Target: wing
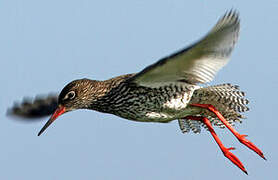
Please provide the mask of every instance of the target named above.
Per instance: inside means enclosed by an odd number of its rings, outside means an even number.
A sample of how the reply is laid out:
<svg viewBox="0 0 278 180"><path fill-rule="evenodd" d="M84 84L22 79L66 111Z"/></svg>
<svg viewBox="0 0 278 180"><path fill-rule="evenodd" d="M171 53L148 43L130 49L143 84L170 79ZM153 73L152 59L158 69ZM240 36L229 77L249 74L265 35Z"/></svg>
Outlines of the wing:
<svg viewBox="0 0 278 180"><path fill-rule="evenodd" d="M29 99L31 98L25 98L20 104L16 103L15 103L13 107L9 109L8 110L7 114L13 116L22 118L29 119L39 118L51 115L54 112L58 105L58 96L53 94L51 94L45 97L37 97L33 100Z"/></svg>
<svg viewBox="0 0 278 180"><path fill-rule="evenodd" d="M185 82L193 84L202 83L206 83L212 81L218 70L219 70L225 65L226 65L239 35L240 23L238 13L232 10L225 14L205 37L196 43L174 54L160 60L154 64L150 65L130 79L129 81L138 85L143 86L151 87L158 86L163 83L164 85L168 83L169 84L175 82Z"/></svg>

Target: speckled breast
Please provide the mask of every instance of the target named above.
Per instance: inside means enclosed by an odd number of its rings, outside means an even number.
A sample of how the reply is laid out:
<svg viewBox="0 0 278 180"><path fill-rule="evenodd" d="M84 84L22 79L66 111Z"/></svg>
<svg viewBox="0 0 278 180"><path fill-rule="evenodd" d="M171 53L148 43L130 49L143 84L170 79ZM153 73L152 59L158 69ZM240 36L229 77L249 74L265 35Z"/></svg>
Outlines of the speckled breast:
<svg viewBox="0 0 278 180"><path fill-rule="evenodd" d="M197 86L187 84L183 83L179 83L157 88L151 88L136 86L130 86L126 84L122 84L120 85L109 93L109 108L108 112L124 118L137 121L154 122L165 122L173 120L178 118L185 114L187 109L187 105L190 100L193 93Z"/></svg>

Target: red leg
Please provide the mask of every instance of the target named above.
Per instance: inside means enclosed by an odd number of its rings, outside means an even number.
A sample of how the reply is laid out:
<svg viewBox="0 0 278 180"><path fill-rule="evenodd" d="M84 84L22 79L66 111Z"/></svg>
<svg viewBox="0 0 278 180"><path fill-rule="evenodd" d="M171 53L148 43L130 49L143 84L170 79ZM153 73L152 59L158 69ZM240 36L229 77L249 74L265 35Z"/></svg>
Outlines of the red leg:
<svg viewBox="0 0 278 180"><path fill-rule="evenodd" d="M221 114L215 107L210 104L189 104L192 106L198 107L205 108L209 110L214 113L227 128L235 135L240 142L255 152L264 159L266 160L266 159L263 154L263 152L250 141L244 137L248 136L246 135L242 135L237 132L229 123Z"/></svg>
<svg viewBox="0 0 278 180"><path fill-rule="evenodd" d="M210 121L205 117L189 116L186 117L186 119L194 120L198 120L203 122L208 128L208 129L216 142L222 151L225 157L226 157L233 163L238 167L245 173L248 174L241 161L232 153L228 150L232 150L236 149L234 147L226 148L221 141L215 132L212 126Z"/></svg>

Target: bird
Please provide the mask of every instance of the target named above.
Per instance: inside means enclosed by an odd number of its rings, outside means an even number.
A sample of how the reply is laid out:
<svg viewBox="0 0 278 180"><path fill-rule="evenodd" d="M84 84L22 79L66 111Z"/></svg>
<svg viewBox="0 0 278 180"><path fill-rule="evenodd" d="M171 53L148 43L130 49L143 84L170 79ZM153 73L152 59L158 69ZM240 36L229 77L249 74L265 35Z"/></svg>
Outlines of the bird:
<svg viewBox="0 0 278 180"><path fill-rule="evenodd" d="M237 122L241 122L245 117L241 114L249 110L247 106L248 102L244 92L239 89L239 86L228 83L208 86L206 84L212 81L219 70L228 63L232 52L238 40L240 28L240 21L238 11L232 9L224 14L207 34L197 42L170 55L145 68L141 71L137 73L121 75L104 81L94 80L85 78L72 81L63 88L59 95L52 94L45 97L37 97L33 100L29 99L25 99L21 104L15 104L12 108L8 109L8 114L29 119L38 118L51 115L50 119L46 123L39 132L39 137L58 117L67 112L79 109L86 109L113 114L122 118L134 121L143 122L149 122L166 123L177 120L182 133L187 133L191 131L195 133L200 133L202 128L206 129L212 136L223 153L228 159L245 173L248 174L243 164L230 150L236 149L233 147L225 147L216 133L213 126L223 128L227 128L239 141L264 159L266 159L262 151L243 135L236 131L233 126Z"/></svg>

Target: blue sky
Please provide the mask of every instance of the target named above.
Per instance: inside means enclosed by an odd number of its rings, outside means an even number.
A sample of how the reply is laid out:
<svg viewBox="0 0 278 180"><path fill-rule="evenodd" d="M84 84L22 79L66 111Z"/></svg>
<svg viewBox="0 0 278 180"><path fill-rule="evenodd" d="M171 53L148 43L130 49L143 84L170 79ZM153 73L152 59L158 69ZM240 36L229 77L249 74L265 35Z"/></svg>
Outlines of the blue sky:
<svg viewBox="0 0 278 180"><path fill-rule="evenodd" d="M12 180L19 179L37 180L114 179L152 180L185 179L223 179L227 180L242 179L275 179L278 163L277 128L278 124L276 110L278 100L277 95L278 82L277 77L278 57L277 52L278 12L278 4L277 0L261 1L195 1L174 0L158 1L142 0L138 1L122 0L113 1L67 0L54 1L20 0L3 0L0 4L0 66L1 70L0 135L1 139L0 158L0 179ZM37 138L37 133L44 124L47 118L31 123L26 123L6 117L6 109L12 106L14 101L21 100L26 96L32 97L38 94L47 94L51 92L58 92L69 82L77 78L105 79L127 73L137 72L163 57L191 44L205 35L221 16L232 7L240 12L241 28L240 39L233 53L231 62L218 73L217 77L210 85L228 82L239 85L249 98L251 111L246 113L247 119L235 128L240 132L249 135L249 139L263 150L268 161L264 160L238 142L227 130L215 129L227 147L236 146L235 153L244 164L249 173L248 177L224 157L209 133L204 131L199 135L181 133L176 121L168 124L139 123L128 121L112 115L83 110L68 113L62 116L41 136Z"/></svg>

